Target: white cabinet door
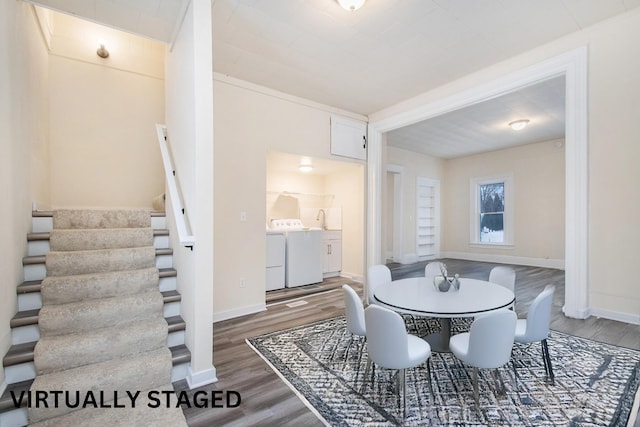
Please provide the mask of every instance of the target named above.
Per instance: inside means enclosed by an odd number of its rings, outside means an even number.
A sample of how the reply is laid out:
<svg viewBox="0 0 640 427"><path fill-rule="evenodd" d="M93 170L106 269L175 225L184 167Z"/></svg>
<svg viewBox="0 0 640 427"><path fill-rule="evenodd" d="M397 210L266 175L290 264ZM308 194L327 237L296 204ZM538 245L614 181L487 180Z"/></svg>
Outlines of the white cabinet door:
<svg viewBox="0 0 640 427"><path fill-rule="evenodd" d="M362 160L366 160L367 134L367 124L364 122L339 116L331 115L331 154Z"/></svg>
<svg viewBox="0 0 640 427"><path fill-rule="evenodd" d="M341 240L330 240L324 242L325 255L324 264L324 269L323 273L327 273L340 272L342 263Z"/></svg>
<svg viewBox="0 0 640 427"><path fill-rule="evenodd" d="M323 265L323 269L324 277L337 276L342 268L341 231L325 231L323 238L323 248L324 252Z"/></svg>

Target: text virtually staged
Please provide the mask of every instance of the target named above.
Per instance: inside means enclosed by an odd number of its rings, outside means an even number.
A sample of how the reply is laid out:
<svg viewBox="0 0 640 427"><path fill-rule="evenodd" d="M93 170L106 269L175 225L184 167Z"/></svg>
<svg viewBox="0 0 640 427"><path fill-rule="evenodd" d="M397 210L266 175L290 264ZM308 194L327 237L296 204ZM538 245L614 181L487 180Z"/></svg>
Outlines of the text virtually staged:
<svg viewBox="0 0 640 427"><path fill-rule="evenodd" d="M22 391L18 394L10 392L15 408L21 407L26 399L26 406L30 408L56 408L60 407L75 408L135 408L137 403L140 407L139 398L145 397L146 405L150 408L192 407L197 408L234 408L240 406L242 400L239 392L230 390L197 391L192 394L186 391L161 390L139 391L125 391L124 393L116 391L85 391L52 390L48 391L39 390L35 391Z"/></svg>

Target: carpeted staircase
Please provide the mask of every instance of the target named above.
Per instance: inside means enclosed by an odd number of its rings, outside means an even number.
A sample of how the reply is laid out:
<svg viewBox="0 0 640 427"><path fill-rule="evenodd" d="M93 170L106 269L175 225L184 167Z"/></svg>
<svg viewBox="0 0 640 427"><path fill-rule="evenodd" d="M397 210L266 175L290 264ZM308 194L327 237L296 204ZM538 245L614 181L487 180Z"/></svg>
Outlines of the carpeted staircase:
<svg viewBox="0 0 640 427"><path fill-rule="evenodd" d="M159 278L150 213L144 210L106 211L63 210L53 212L53 228L49 236L50 251L45 255L46 275L40 286L42 305L38 314L39 339L32 353L36 376L30 388L32 398L44 392L70 391L74 401L78 395L82 401L87 395L104 396L104 407L120 395L120 404L128 403L127 393L141 392L135 408L98 408L67 405L63 398L60 405L51 405L53 398L49 396L48 406L31 404L28 410L29 425L40 426L97 425L143 425L174 426L187 425L181 410L175 404L151 409L144 400L151 390L172 390L172 354L167 343L169 327L163 311L165 300L159 289Z"/></svg>

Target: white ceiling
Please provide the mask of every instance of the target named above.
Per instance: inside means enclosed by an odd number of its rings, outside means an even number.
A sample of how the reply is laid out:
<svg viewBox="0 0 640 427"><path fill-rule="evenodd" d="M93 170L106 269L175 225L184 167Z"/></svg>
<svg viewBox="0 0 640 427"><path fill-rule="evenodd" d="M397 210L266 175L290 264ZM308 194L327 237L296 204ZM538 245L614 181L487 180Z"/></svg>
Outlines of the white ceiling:
<svg viewBox="0 0 640 427"><path fill-rule="evenodd" d="M346 110L367 115L468 74L531 49L640 5L640 0L368 0L361 9L351 13L342 9L335 0L213 0L214 68L218 72Z"/></svg>
<svg viewBox="0 0 640 427"><path fill-rule="evenodd" d="M82 18L90 21L126 31L169 44L173 41L176 32L181 24L186 10L191 0L25 0L26 1L50 9Z"/></svg>
<svg viewBox="0 0 640 427"><path fill-rule="evenodd" d="M451 158L483 152L496 150L512 146L563 138L565 130L565 79L563 76L551 79L506 95L461 109L387 133L387 141L389 145L442 158ZM508 126L509 123L521 119L531 120L524 130L515 131Z"/></svg>
<svg viewBox="0 0 640 427"><path fill-rule="evenodd" d="M640 6L640 0L368 0L360 10L353 12L344 11L335 0L212 0L214 71L314 101L360 114L367 115L563 36ZM526 143L538 138L555 138L564 127L561 113L560 82L540 85L496 100L442 116L392 133L388 136L392 144L448 158L484 150L497 149L507 143ZM190 0L27 0L36 4L171 44ZM531 121L530 127L518 134L504 132L504 124L525 113Z"/></svg>

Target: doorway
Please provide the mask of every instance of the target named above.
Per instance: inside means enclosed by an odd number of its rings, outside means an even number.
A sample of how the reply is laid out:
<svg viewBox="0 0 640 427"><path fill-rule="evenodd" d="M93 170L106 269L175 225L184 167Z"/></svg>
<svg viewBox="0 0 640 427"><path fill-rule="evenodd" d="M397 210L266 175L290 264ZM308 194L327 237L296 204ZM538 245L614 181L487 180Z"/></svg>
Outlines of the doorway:
<svg viewBox="0 0 640 427"><path fill-rule="evenodd" d="M300 220L304 227L323 229L323 274L325 278L332 276L349 278L355 280L362 280L364 276L365 254L364 244L366 227L365 214L365 180L366 176L364 162L303 156L297 154L269 151L266 158L266 186L265 190L266 214L265 223L268 231L271 227L271 221L275 219L292 218ZM301 170L300 166L309 166Z"/></svg>
<svg viewBox="0 0 640 427"><path fill-rule="evenodd" d="M588 240L588 197L587 184L588 178L587 127L587 48L582 47L476 87L369 124L368 179L370 185L368 189L367 266L381 262L381 213L380 198L383 189L381 179L383 152L383 133L511 92L523 87L555 77L564 76L566 83L566 118L565 141L566 145L565 170L565 225L565 305L562 309L567 317L584 318L589 316L588 297Z"/></svg>

